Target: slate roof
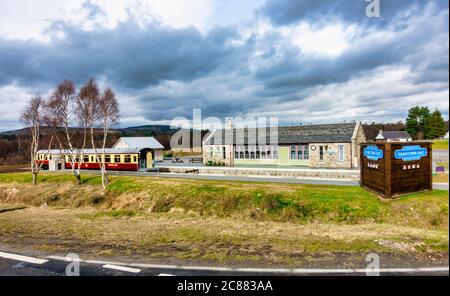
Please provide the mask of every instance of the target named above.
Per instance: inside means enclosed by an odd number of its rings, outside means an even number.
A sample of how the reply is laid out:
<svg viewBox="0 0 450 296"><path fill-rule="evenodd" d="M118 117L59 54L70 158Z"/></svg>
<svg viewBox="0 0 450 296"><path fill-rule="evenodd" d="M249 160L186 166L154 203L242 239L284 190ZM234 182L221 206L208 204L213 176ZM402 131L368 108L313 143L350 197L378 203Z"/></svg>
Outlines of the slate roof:
<svg viewBox="0 0 450 296"><path fill-rule="evenodd" d="M278 126L278 144L283 144L320 143L350 143L357 123L340 123L338 124L304 125L300 126ZM216 133L222 133L222 137L212 135L205 140L204 144L207 145L236 144L248 144L249 134L258 140L258 134L257 129L252 128L239 129L217 130ZM270 144L270 136L269 129L266 129L265 144ZM229 143L225 141L227 132L231 139L231 132L233 132L233 142ZM236 134L241 135L243 134L244 142L240 141L236 138ZM262 144L260 141L258 144Z"/></svg>
<svg viewBox="0 0 450 296"><path fill-rule="evenodd" d="M123 140L128 146L128 148L137 148L141 149L145 148L156 149L164 149L164 147L153 137L122 137L117 141Z"/></svg>
<svg viewBox="0 0 450 296"><path fill-rule="evenodd" d="M378 137L380 136L380 134L375 138L377 139L387 139L385 140L392 139L411 139L411 137L408 132L404 131L380 131L382 138Z"/></svg>

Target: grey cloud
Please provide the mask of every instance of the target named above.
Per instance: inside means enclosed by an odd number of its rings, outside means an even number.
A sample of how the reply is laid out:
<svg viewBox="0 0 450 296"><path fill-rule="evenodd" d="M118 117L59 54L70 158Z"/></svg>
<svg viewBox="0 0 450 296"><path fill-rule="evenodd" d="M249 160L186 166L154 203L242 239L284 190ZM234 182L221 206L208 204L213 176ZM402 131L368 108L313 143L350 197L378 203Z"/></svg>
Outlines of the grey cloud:
<svg viewBox="0 0 450 296"><path fill-rule="evenodd" d="M85 31L64 23L53 23L53 30L61 30L66 35L64 39L52 39L50 43L42 43L31 40L27 41L0 39L0 83L4 85L16 81L24 85L48 83L53 84L63 79L71 79L78 83L83 82L90 77L104 75L116 85L133 88L142 88L151 85L155 85L164 80L171 80L190 81L206 75L222 66L232 66L233 55L236 49L224 43L236 33L229 29L218 29L211 31L205 38L194 27L183 29L174 29L163 27L156 23L150 24L143 28L132 22L121 23L114 29L105 29L89 31Z"/></svg>
<svg viewBox="0 0 450 296"><path fill-rule="evenodd" d="M426 5L432 3L443 9L448 9L448 0L442 0L380 0L380 18L367 18L365 12L366 8L369 3L364 0L291 0L269 0L260 11L261 14L267 16L275 23L279 25L287 25L302 20L315 22L315 24L326 23L337 20L351 22L363 23L378 26L382 26L387 24L398 14L403 12L412 7L420 10Z"/></svg>

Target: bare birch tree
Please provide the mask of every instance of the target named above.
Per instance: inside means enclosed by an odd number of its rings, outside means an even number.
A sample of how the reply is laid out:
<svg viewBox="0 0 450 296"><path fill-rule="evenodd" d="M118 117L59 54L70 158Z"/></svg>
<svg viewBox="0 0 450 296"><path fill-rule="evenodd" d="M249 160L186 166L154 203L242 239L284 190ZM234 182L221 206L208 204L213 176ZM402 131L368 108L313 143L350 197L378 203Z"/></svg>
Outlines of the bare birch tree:
<svg viewBox="0 0 450 296"><path fill-rule="evenodd" d="M107 187L109 183L106 167L105 158L105 151L107 140L107 138L110 128L118 123L119 119L119 109L117 100L114 93L111 89L107 88L103 93L100 98L97 112L99 121L102 131L102 149L101 166L102 182L103 188Z"/></svg>
<svg viewBox="0 0 450 296"><path fill-rule="evenodd" d="M50 98L48 104L46 105L47 115L49 116L49 120L56 124L60 124L64 131L65 137L68 147L68 148L64 150L68 152L69 163L70 163L72 172L76 179L78 184L81 184L81 178L79 168L81 165L83 160L80 156L80 152L78 148L74 147L73 143L71 126L76 119L76 91L73 82L66 80L57 86Z"/></svg>
<svg viewBox="0 0 450 296"><path fill-rule="evenodd" d="M30 160L32 176L32 182L34 185L37 184L37 178L39 171L41 167L38 163L37 154L39 148L40 136L40 126L42 123L42 112L44 101L40 96L34 96L29 102L24 111L21 115L21 119L26 125L30 127L31 134L30 149Z"/></svg>
<svg viewBox="0 0 450 296"><path fill-rule="evenodd" d="M91 145L95 155L96 162L100 165L100 161L96 147L95 138L95 124L99 117L97 113L100 97L100 92L97 84L94 79L91 79L86 82L86 84L80 89L77 100L79 117L80 121L84 121L85 127L90 130L90 135Z"/></svg>
<svg viewBox="0 0 450 296"><path fill-rule="evenodd" d="M80 157L84 159L84 152L87 145L88 135L89 130L91 134L91 144L93 149L95 150L95 144L93 140L94 127L95 121L97 117L96 112L98 104L99 98L99 93L98 88L94 80L90 79L80 90L80 91L76 98L77 109L76 110L76 116L80 126L83 131L82 143ZM78 172L81 170L81 164L78 168ZM96 154L96 159L98 162L97 152Z"/></svg>

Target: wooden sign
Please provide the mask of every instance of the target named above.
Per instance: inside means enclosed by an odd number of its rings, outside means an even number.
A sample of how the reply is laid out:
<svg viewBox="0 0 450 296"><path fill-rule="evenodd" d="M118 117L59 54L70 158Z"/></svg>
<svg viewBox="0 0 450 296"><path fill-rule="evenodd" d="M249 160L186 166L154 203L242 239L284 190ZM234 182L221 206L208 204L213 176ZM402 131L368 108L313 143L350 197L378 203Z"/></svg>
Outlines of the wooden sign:
<svg viewBox="0 0 450 296"><path fill-rule="evenodd" d="M410 193L432 190L432 147L430 142L375 142L369 143L361 144L360 158L361 170L361 186L385 198L391 198Z"/></svg>

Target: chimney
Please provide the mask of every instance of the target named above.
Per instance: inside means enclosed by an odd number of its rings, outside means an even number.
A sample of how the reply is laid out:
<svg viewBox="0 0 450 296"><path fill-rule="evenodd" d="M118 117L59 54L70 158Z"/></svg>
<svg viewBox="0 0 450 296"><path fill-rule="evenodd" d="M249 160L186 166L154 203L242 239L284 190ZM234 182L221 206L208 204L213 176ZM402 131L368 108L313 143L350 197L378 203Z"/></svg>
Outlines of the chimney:
<svg viewBox="0 0 450 296"><path fill-rule="evenodd" d="M232 119L233 118L230 117L226 118L227 122L226 125L226 129L233 129L234 126L233 125Z"/></svg>

